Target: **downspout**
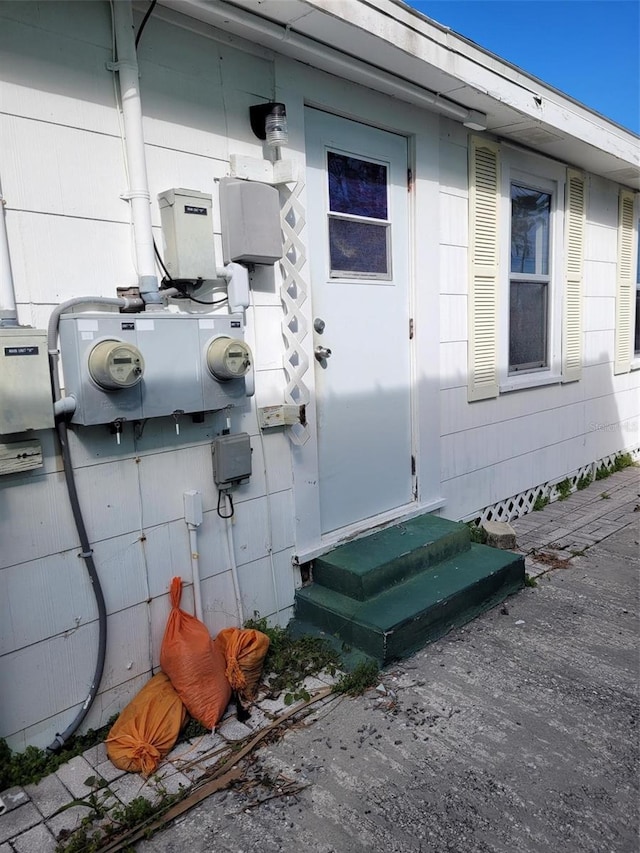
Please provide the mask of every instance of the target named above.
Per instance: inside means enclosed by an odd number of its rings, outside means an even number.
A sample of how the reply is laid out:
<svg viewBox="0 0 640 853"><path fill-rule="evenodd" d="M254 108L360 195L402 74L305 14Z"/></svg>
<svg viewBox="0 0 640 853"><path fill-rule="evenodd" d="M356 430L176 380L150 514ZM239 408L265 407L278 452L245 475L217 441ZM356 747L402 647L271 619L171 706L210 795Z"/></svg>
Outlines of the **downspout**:
<svg viewBox="0 0 640 853"><path fill-rule="evenodd" d="M10 257L5 215L5 201L0 183L0 298L0 328L18 326L14 284L13 279Z"/></svg>
<svg viewBox="0 0 640 853"><path fill-rule="evenodd" d="M122 110L129 181L128 192L123 197L130 202L132 218L139 290L147 310L157 310L163 305L156 272L149 192L144 145L142 113L139 84L139 77L131 2L127 0L116 0L112 4L117 63L106 66L118 74Z"/></svg>

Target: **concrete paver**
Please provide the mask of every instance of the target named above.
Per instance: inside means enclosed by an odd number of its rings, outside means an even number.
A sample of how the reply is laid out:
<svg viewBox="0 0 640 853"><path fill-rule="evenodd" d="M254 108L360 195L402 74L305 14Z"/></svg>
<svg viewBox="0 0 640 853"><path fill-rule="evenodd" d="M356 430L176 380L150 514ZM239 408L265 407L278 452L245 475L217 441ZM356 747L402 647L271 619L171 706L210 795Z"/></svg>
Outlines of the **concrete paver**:
<svg viewBox="0 0 640 853"><path fill-rule="evenodd" d="M86 781L96 775L95 770L83 756L76 756L56 770L57 777L68 790L77 798L85 797L91 792L91 787L86 785Z"/></svg>
<svg viewBox="0 0 640 853"><path fill-rule="evenodd" d="M41 822L43 817L32 802L27 803L11 811L4 813L0 818L0 843L7 841L22 832Z"/></svg>
<svg viewBox="0 0 640 853"><path fill-rule="evenodd" d="M54 837L44 824L39 824L16 838L11 842L16 853L55 853L56 847L56 841Z"/></svg>
<svg viewBox="0 0 640 853"><path fill-rule="evenodd" d="M54 773L43 779L37 784L27 786L25 790L44 818L49 818L60 808L68 803L73 798L70 792Z"/></svg>

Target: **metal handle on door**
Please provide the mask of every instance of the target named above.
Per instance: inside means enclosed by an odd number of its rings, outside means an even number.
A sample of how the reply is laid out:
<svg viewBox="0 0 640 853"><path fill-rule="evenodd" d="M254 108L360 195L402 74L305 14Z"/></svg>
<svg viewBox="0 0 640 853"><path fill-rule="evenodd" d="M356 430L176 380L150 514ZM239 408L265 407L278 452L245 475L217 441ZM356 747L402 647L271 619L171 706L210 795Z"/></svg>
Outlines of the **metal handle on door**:
<svg viewBox="0 0 640 853"><path fill-rule="evenodd" d="M326 347L319 345L315 347L314 352L315 357L318 361L322 361L329 358L332 354L332 350Z"/></svg>

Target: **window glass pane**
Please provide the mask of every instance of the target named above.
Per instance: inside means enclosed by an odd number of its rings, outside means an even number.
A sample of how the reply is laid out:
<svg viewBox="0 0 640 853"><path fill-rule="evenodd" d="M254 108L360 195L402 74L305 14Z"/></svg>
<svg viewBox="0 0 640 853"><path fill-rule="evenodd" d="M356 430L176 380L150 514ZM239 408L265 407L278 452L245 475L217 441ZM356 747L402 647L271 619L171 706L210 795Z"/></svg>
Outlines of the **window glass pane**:
<svg viewBox="0 0 640 853"><path fill-rule="evenodd" d="M511 188L511 272L517 273L549 275L549 233L551 202L551 194L514 184Z"/></svg>
<svg viewBox="0 0 640 853"><path fill-rule="evenodd" d="M330 211L387 220L387 166L331 152L328 152L329 205Z"/></svg>
<svg viewBox="0 0 640 853"><path fill-rule="evenodd" d="M545 283L512 281L510 288L510 320L509 365L511 371L544 367L547 362L547 291L549 286Z"/></svg>
<svg viewBox="0 0 640 853"><path fill-rule="evenodd" d="M336 217L329 217L330 268L332 274L358 273L362 276L371 275L389 277L390 273L388 258L388 226Z"/></svg>

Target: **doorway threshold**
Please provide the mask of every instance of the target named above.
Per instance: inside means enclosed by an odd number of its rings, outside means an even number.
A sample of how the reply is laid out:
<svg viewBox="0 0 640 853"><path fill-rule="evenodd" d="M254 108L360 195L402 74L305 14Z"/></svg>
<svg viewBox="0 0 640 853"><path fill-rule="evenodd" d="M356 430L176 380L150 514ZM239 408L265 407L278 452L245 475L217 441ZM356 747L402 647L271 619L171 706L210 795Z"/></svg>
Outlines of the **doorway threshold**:
<svg viewBox="0 0 640 853"><path fill-rule="evenodd" d="M308 548L293 555L293 561L294 565L300 565L316 558L328 552L339 545L365 537L371 533L416 517L425 514L434 512L442 508L446 503L444 496L420 503L412 503L375 516L370 517L323 535L320 544L315 548Z"/></svg>

